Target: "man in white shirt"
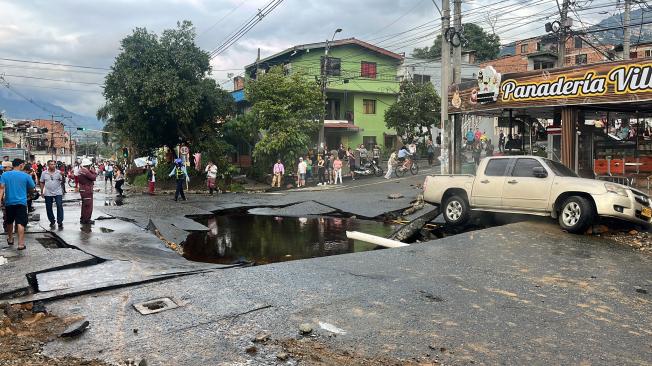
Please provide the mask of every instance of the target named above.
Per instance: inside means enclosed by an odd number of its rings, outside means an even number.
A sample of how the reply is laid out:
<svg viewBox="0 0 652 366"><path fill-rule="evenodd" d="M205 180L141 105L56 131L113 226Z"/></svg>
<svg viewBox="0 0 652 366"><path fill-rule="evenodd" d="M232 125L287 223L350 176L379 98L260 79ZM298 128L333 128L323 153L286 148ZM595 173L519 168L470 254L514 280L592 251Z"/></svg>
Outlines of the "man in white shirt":
<svg viewBox="0 0 652 366"><path fill-rule="evenodd" d="M299 158L298 171L298 187L302 187L305 186L305 181L307 169L307 165L302 156Z"/></svg>

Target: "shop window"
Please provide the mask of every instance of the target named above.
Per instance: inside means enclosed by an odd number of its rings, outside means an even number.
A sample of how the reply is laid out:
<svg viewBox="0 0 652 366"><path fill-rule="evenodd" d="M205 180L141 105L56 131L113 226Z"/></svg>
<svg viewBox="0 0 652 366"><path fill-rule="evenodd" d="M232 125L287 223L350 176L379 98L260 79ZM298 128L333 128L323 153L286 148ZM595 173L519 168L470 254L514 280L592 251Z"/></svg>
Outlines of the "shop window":
<svg viewBox="0 0 652 366"><path fill-rule="evenodd" d="M581 37L575 37L575 49L581 49L583 46L583 41Z"/></svg>
<svg viewBox="0 0 652 366"><path fill-rule="evenodd" d="M326 57L322 56L321 59L321 74L324 74L325 69L328 76L341 76L341 58ZM326 63L326 68L325 66Z"/></svg>
<svg viewBox="0 0 652 366"><path fill-rule="evenodd" d="M377 74L377 70L376 63L363 61L361 63L361 77L375 79Z"/></svg>
<svg viewBox="0 0 652 366"><path fill-rule="evenodd" d="M390 149L390 150L395 148L395 143L396 139L395 136L391 135L385 135L384 138L384 145L385 149Z"/></svg>
<svg viewBox="0 0 652 366"><path fill-rule="evenodd" d="M651 57L652 57L652 50L645 50L645 56L646 58Z"/></svg>
<svg viewBox="0 0 652 366"><path fill-rule="evenodd" d="M575 56L575 63L576 65L580 65L587 64L587 54L579 54Z"/></svg>
<svg viewBox="0 0 652 366"><path fill-rule="evenodd" d="M417 84L421 85L423 84L430 83L431 79L430 75L428 75L414 74L412 78L414 83Z"/></svg>
<svg viewBox="0 0 652 366"><path fill-rule="evenodd" d="M366 149L370 151L373 149L376 144L376 136L363 136L363 143Z"/></svg>
<svg viewBox="0 0 652 366"><path fill-rule="evenodd" d="M638 52L636 51L630 51L630 59L634 59L638 58Z"/></svg>
<svg viewBox="0 0 652 366"><path fill-rule="evenodd" d="M376 114L376 100L364 99L363 100L363 113L366 114Z"/></svg>
<svg viewBox="0 0 652 366"><path fill-rule="evenodd" d="M521 54L524 54L528 52L528 44L521 44Z"/></svg>

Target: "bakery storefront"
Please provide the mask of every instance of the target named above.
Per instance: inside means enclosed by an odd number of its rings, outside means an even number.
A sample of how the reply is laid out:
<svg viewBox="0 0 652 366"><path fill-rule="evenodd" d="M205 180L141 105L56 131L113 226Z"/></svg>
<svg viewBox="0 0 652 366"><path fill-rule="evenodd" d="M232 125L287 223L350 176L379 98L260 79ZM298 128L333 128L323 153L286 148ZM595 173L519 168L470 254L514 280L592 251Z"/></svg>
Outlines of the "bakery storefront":
<svg viewBox="0 0 652 366"><path fill-rule="evenodd" d="M508 153L529 153L535 150L545 151L540 154L561 162L585 177L600 176L625 177L630 184L646 185L648 176L652 175L652 59L641 59L587 65L580 67L540 70L499 75L490 66L480 71L477 81L453 85L449 93L449 114L494 116L507 137L510 147L519 147L514 151L508 148ZM525 132L524 136L512 133L515 127ZM544 127L549 132L542 137L540 132ZM533 136L539 145L530 144Z"/></svg>

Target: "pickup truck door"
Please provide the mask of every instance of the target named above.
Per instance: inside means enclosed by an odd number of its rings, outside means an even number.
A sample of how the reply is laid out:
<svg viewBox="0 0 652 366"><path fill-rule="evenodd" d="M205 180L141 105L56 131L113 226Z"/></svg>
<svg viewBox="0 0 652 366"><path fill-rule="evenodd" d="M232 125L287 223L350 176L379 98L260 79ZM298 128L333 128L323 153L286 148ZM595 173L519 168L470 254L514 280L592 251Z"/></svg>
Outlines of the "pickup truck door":
<svg viewBox="0 0 652 366"><path fill-rule="evenodd" d="M503 207L506 209L517 209L527 211L545 211L547 210L550 193L554 179L554 176L548 167L546 167L537 160L532 158L518 158L513 166L509 175L505 180L502 192L503 198ZM547 173L545 177L536 177L534 173L535 168L542 169Z"/></svg>
<svg viewBox="0 0 652 366"><path fill-rule="evenodd" d="M502 193L505 180L505 175L512 159L508 158L493 158L488 160L483 171L478 171L474 180L471 197L471 205L474 207L480 207L501 208L503 204L502 201Z"/></svg>

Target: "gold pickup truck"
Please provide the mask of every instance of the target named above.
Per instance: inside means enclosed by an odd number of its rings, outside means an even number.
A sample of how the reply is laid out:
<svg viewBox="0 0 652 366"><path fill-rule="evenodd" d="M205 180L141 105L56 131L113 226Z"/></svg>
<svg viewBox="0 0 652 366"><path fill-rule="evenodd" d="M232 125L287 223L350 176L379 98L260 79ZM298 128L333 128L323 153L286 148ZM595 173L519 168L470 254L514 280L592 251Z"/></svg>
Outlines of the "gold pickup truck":
<svg viewBox="0 0 652 366"><path fill-rule="evenodd" d="M470 211L486 211L504 213L537 215L557 218L561 227L569 232L578 233L584 232L598 216L621 219L645 226L649 225L652 220L651 199L641 191L623 185L597 180L580 178L572 171L560 163L534 156L510 156L508 157L489 157L482 160L475 175L435 175L426 177L424 184L424 200L440 206L446 223L455 225L462 224L468 220Z"/></svg>

